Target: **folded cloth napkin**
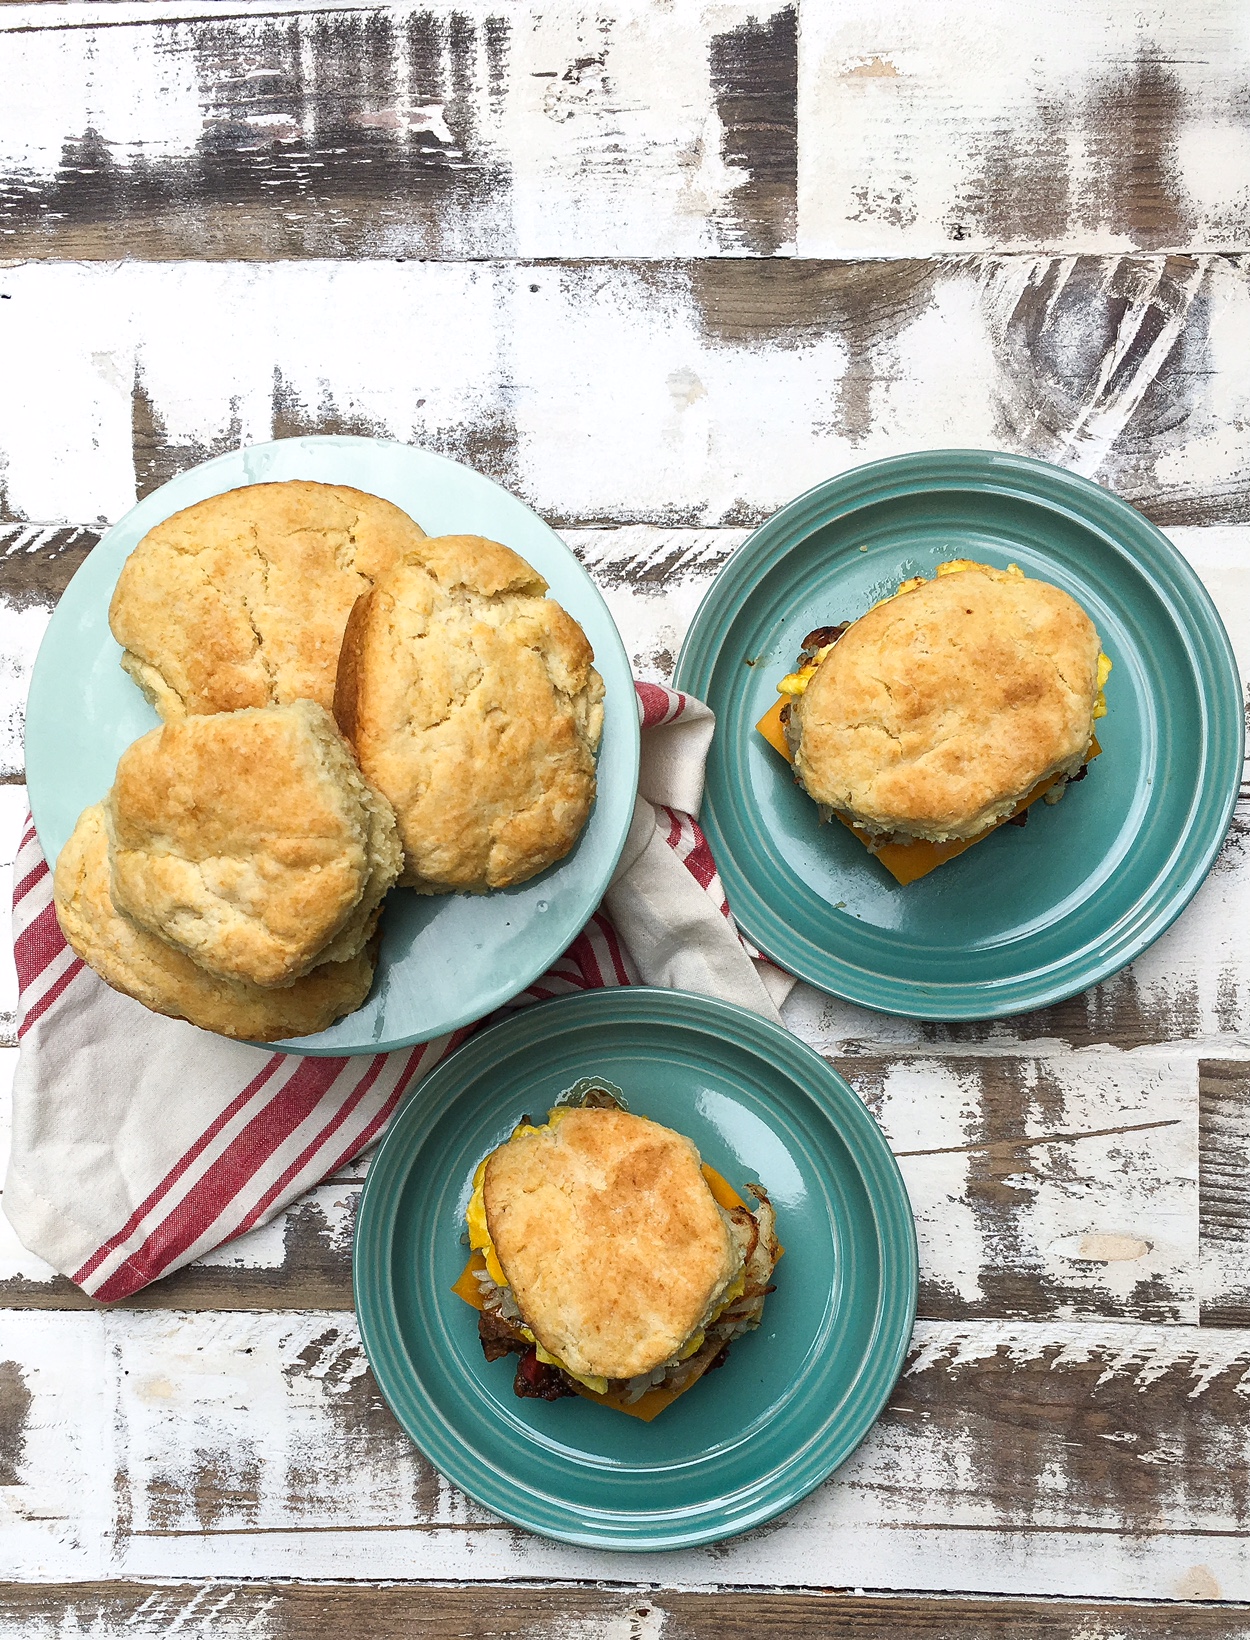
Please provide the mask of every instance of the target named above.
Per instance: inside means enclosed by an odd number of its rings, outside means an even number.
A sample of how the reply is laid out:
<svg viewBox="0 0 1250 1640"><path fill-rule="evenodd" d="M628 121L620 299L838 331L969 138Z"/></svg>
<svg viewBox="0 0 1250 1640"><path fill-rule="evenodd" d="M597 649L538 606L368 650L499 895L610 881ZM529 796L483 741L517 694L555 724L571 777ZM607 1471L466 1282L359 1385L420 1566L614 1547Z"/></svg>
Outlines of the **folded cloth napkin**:
<svg viewBox="0 0 1250 1640"><path fill-rule="evenodd" d="M55 917L50 873L28 819L14 867L14 937L19 986L19 1061L14 1081L13 1144L2 1208L24 1244L98 1300L116 1301L260 1224L378 1140L404 1097L476 1027L386 1055L319 1058L252 1048L155 1014L111 989L67 947ZM655 685L637 684L643 748L638 802L622 858L602 906L555 965L509 1005L510 1009L575 991L640 982L720 996L773 1018L794 980L760 958L737 933L705 838L696 823L714 718L704 703Z"/></svg>

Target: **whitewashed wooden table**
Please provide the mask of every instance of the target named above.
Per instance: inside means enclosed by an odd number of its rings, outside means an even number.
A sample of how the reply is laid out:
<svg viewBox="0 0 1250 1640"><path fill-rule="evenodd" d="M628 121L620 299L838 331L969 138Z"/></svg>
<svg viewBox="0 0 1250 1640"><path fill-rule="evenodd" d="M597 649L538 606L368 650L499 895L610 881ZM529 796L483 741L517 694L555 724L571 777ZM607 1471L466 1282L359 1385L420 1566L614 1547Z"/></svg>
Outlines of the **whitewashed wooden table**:
<svg viewBox="0 0 1250 1640"><path fill-rule="evenodd" d="M0 0L0 834L11 849L23 810L21 727L25 680L50 608L106 524L173 473L236 444L307 431L378 433L440 449L506 482L562 531L606 593L641 676L665 679L699 597L753 524L812 482L876 456L947 444L1008 448L1055 460L1119 491L1164 528L1205 580L1250 668L1250 22L1245 0L813 0L751 7L732 0L466 0L385 7L354 0ZM1208 883L1171 932L1131 970L1071 1003L994 1025L942 1028L866 1014L800 987L787 1022L850 1078L899 1154L918 1217L923 1283L914 1347L886 1414L857 1455L805 1504L771 1527L713 1549L650 1559L587 1553L526 1536L475 1507L424 1464L377 1396L352 1316L348 1251L363 1165L327 1182L279 1220L117 1309L99 1308L0 1233L0 1623L4 1635L550 1635L572 1640L744 1635L1153 1637L1250 1635L1250 812L1245 801Z"/></svg>

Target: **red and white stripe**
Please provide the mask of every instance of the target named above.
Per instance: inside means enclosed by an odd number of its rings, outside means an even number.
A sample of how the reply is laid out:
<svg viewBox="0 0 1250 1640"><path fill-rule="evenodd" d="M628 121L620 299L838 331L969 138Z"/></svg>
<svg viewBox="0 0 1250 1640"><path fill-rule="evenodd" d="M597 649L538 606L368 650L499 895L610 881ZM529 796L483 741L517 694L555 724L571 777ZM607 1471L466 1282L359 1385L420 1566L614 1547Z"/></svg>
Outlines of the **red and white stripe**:
<svg viewBox="0 0 1250 1640"><path fill-rule="evenodd" d="M472 1026L414 1047L384 1055L322 1058L274 1052L152 1186L125 1221L114 1226L71 1277L84 1291L104 1301L120 1299L266 1220L310 1187L343 1166L379 1137L405 1095L476 1028ZM19 989L19 1039L42 1022L24 1051L36 1051L60 1017L71 1018L77 994L104 983L71 952L62 935L53 909L52 878L28 819L15 865L13 922ZM506 1006L510 1009L582 990L637 983L629 957L610 921L599 910L552 968ZM727 918L729 910L706 839L691 816L665 809L669 844ZM687 708L687 697L652 684L638 684L639 717L646 729L676 722Z"/></svg>
<svg viewBox="0 0 1250 1640"><path fill-rule="evenodd" d="M687 709L690 698L682 693L653 683L635 682L638 703L640 726L643 730L664 726L677 721Z"/></svg>

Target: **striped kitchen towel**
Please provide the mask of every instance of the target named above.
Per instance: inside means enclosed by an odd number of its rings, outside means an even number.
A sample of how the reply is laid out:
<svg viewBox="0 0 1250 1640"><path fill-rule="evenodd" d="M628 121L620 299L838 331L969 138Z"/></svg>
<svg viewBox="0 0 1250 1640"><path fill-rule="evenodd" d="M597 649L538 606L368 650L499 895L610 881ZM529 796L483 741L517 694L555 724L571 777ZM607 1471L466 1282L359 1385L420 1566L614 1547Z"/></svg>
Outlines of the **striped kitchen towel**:
<svg viewBox="0 0 1250 1640"><path fill-rule="evenodd" d="M19 987L19 1062L14 1082L13 1147L3 1194L3 1209L24 1244L98 1300L117 1301L262 1223L379 1138L401 1102L476 1026L388 1055L324 1058L269 1052L156 1015L106 986L66 945L55 917L50 873L28 819L15 865L14 935ZM760 958L737 934L706 839L696 823L714 717L703 703L656 685L637 684L643 748L638 801L622 859L601 908L555 965L508 1006L512 1008L589 988L643 982L720 996L774 1017L793 980Z"/></svg>

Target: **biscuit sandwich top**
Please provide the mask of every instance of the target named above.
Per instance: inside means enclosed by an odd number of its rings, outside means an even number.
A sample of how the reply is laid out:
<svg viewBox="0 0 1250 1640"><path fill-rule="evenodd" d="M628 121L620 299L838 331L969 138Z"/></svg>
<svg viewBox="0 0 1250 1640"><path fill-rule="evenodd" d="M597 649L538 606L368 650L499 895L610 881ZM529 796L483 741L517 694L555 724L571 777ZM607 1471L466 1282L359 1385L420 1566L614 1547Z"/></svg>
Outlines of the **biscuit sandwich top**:
<svg viewBox="0 0 1250 1640"><path fill-rule="evenodd" d="M165 719L310 699L330 709L343 631L355 599L424 535L419 526L393 503L347 486L294 480L246 486L209 498L171 516L148 531L125 562L109 608L110 628L123 649L122 664Z"/></svg>
<svg viewBox="0 0 1250 1640"><path fill-rule="evenodd" d="M470 1208L470 1235L474 1245L485 1245L496 1281L501 1274L543 1355L596 1389L650 1372L702 1342L701 1329L741 1284L746 1248L742 1227L717 1203L701 1170L699 1152L689 1139L649 1120L615 1109L556 1108L545 1127L522 1126L484 1162L476 1185L485 1223L476 1225Z"/></svg>
<svg viewBox="0 0 1250 1640"><path fill-rule="evenodd" d="M787 730L797 778L814 801L873 834L943 842L974 837L1012 812L1019 800L1050 775L1076 775L1090 750L1103 680L1098 633L1079 604L1057 586L984 565L955 560L930 581L915 579L846 628L794 691Z"/></svg>
<svg viewBox="0 0 1250 1640"><path fill-rule="evenodd" d="M595 757L603 727L603 685L581 626L548 594L546 582L523 558L503 545L474 535L425 538L359 600L346 627L339 667L334 712L366 775L395 809L405 856L402 882L424 893L481 892L526 881L568 853L589 816L596 790Z"/></svg>

